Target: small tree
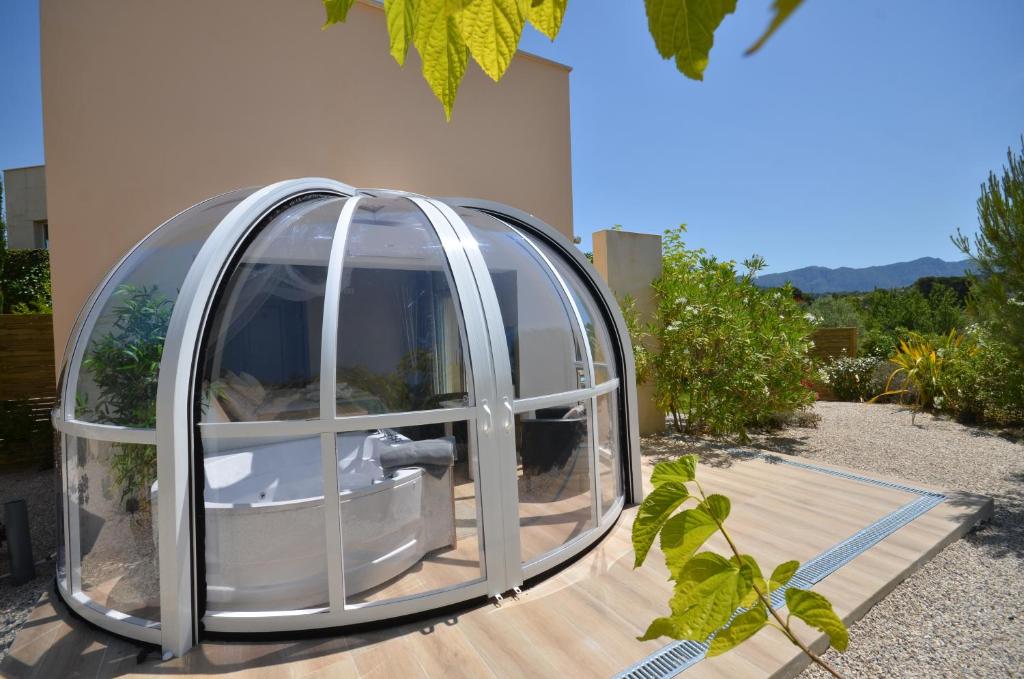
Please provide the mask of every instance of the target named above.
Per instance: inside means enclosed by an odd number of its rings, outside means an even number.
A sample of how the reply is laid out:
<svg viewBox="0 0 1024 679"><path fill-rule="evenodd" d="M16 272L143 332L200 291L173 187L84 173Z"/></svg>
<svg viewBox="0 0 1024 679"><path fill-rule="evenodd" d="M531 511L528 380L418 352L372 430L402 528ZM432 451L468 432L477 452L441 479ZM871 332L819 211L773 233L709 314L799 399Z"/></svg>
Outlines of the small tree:
<svg viewBox="0 0 1024 679"><path fill-rule="evenodd" d="M765 264L757 255L744 262L747 272L738 276L734 262L721 262L700 250L688 250L683 239L685 225L665 233L661 276L652 284L657 302L654 322L642 327L633 321L634 347L642 378L653 379L656 402L660 408L671 414L678 430L690 433L736 434L745 439L747 427L767 421L771 416L792 411L810 404L814 394L801 382L812 373L809 356L811 323L788 289L763 290L753 285L753 277Z"/></svg>
<svg viewBox="0 0 1024 679"><path fill-rule="evenodd" d="M952 241L976 264L977 273L971 276L970 311L987 327L994 338L1010 349L1017 364L1024 364L1024 136L1021 154L1014 154L1011 148L1007 150L1007 164L1003 169L1001 178L991 172L986 183L981 185L981 195L977 201L978 232L973 241L959 231Z"/></svg>

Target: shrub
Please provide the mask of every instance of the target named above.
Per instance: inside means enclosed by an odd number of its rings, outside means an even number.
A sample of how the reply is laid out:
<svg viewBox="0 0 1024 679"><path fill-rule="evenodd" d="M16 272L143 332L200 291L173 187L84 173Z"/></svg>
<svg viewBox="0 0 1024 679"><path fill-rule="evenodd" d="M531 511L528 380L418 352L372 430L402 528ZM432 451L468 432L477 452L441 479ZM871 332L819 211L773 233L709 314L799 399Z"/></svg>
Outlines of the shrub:
<svg viewBox="0 0 1024 679"><path fill-rule="evenodd" d="M814 299L807 309L816 319L817 324L821 327L856 327L860 336L864 331L864 325L859 307L854 299L848 296L825 295Z"/></svg>
<svg viewBox="0 0 1024 679"><path fill-rule="evenodd" d="M1024 367L1015 360L1013 353L1006 344L992 336L984 326L974 325L968 329L964 341L947 371L943 374L942 391L945 399L940 404L941 408L965 422L1004 425L1024 423Z"/></svg>
<svg viewBox="0 0 1024 679"><path fill-rule="evenodd" d="M961 348L962 336L953 330L948 334L935 341L915 333L907 340L901 340L899 351L888 360L895 366L886 383L885 390L876 397L888 396L913 397L916 402L917 411L943 407L946 396L944 390L948 380L946 372L957 362L959 354L966 349ZM907 384L893 390L893 382L899 378L904 379Z"/></svg>
<svg viewBox="0 0 1024 679"><path fill-rule="evenodd" d="M0 283L2 289L3 313L52 313L52 299L50 281L49 252L44 249L19 249L6 251L2 277Z"/></svg>
<svg viewBox="0 0 1024 679"><path fill-rule="evenodd" d="M874 390L875 386L873 379L879 365L885 364L885 360L875 357L856 358L843 356L832 360L822 365L817 372L821 383L827 385L836 399L844 401L857 401L869 399L878 392Z"/></svg>
<svg viewBox="0 0 1024 679"><path fill-rule="evenodd" d="M813 393L800 382L811 375L811 362L807 354L812 325L788 289L761 290L752 283L753 276L765 263L757 256L745 262L748 272L738 276L733 262L721 262L700 250L687 250L683 238L685 227L665 232L662 275L653 284L657 306L654 322L642 328L633 323L635 349L642 376L653 379L656 403L672 416L677 428L688 433L736 434L745 439L747 428L768 421L774 414L792 412L813 402Z"/></svg>

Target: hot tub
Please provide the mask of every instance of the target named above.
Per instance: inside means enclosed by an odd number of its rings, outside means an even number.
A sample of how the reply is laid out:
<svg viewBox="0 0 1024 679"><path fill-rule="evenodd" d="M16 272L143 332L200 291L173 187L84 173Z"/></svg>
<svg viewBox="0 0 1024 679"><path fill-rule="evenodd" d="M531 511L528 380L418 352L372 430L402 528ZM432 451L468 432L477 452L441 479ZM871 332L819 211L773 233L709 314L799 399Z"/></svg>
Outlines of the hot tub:
<svg viewBox="0 0 1024 679"><path fill-rule="evenodd" d="M229 442L232 447L207 454L205 461L205 552L207 609L237 611L288 610L326 605L328 598L320 437L278 443L249 445L243 440ZM424 504L438 505L437 499L425 497L424 493L436 495L451 485L449 469L441 483L416 466L385 473L378 462L379 449L395 434L355 432L337 435L339 494L346 593L352 595L380 585L417 564L427 552L451 542L424 522Z"/></svg>

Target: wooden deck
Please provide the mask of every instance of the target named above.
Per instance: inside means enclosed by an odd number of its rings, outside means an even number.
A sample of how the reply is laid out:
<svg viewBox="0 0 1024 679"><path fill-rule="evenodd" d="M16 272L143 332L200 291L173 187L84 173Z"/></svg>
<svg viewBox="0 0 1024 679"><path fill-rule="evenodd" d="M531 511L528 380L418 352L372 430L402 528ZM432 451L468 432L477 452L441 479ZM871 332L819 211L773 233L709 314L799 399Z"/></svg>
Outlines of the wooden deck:
<svg viewBox="0 0 1024 679"><path fill-rule="evenodd" d="M636 642L650 620L666 613L670 586L661 556L655 549L642 569L633 571L630 526L636 508L630 508L603 541L573 565L500 607L487 605L401 627L323 639L272 643L206 642L181 659L137 663L138 648L69 617L64 608L45 596L17 637L9 655L0 665L0 677L96 677L173 675L271 677L532 677L611 677L665 645L665 641ZM740 549L754 555L768 570L783 560L811 558L916 498L913 494L759 459L736 459L726 466L700 466L699 475L706 491L729 494L734 506L728 524ZM949 499L889 536L814 587L829 597L848 623L860 618L882 597L946 545L992 514L990 498L945 491ZM807 665L802 656L770 628L731 653L695 664L682 677L789 677ZM825 638L804 627L804 638L823 648Z"/></svg>

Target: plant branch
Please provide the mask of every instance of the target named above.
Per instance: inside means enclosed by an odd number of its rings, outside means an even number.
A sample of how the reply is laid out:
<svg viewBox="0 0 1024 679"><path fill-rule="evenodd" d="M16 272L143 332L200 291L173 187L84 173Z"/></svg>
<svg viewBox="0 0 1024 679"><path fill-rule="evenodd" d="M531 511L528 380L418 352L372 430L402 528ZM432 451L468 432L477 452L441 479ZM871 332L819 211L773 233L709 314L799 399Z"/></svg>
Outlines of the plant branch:
<svg viewBox="0 0 1024 679"><path fill-rule="evenodd" d="M752 587L761 602L778 623L786 637L815 663L838 679L844 678L832 665L816 654L796 636L789 626L788 621L784 621L779 613L772 605L769 596L759 588L756 582L752 582ZM737 563L741 563L741 555L737 547L726 530L723 523L712 515L712 517L736 558ZM695 480L699 493L706 499L704 491L700 484Z"/></svg>

